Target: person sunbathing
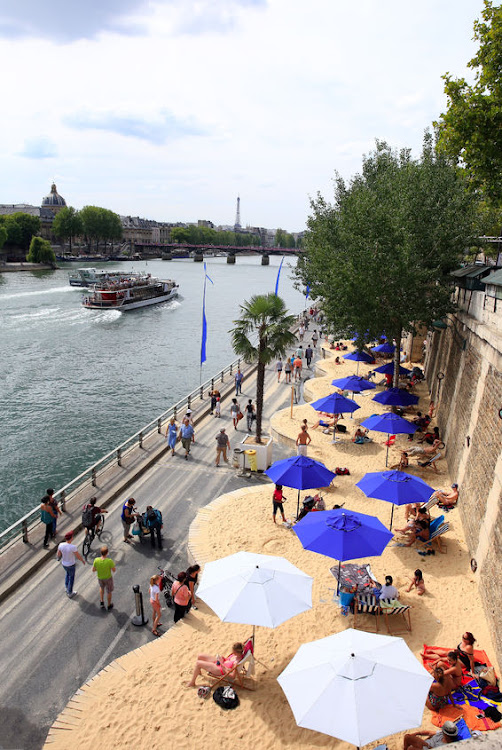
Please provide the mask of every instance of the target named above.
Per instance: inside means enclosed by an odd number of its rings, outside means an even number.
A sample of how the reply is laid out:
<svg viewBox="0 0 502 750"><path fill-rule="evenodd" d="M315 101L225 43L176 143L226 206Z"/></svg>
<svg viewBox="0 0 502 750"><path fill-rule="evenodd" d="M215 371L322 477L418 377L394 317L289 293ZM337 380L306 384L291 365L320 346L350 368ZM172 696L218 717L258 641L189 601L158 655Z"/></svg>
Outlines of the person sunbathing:
<svg viewBox="0 0 502 750"><path fill-rule="evenodd" d="M457 725L451 721L446 721L440 731L436 732L421 730L411 733L404 734L403 750L421 750L429 748L433 748L442 747L443 745L457 742L459 733Z"/></svg>
<svg viewBox="0 0 502 750"><path fill-rule="evenodd" d="M438 452L441 441L436 438L431 445L419 445L415 446L408 450L408 454L411 456L415 456L418 455L428 457L432 457Z"/></svg>
<svg viewBox="0 0 502 750"><path fill-rule="evenodd" d="M453 682L450 676L445 675L443 668L436 666L433 670L434 681L431 686L426 701L426 707L432 711L437 712L451 701L454 706L453 701L451 697L451 693L453 689Z"/></svg>
<svg viewBox="0 0 502 750"><path fill-rule="evenodd" d="M440 657L430 666L434 667L439 667L443 669L445 676L450 676L452 680L454 690L460 689L462 685L462 664L459 658L457 650L448 652L446 659Z"/></svg>
<svg viewBox="0 0 502 750"><path fill-rule="evenodd" d="M319 419L316 423L312 425L312 429L316 429L319 427L323 427L324 429L328 429L333 427L335 423L335 417L330 418L332 419L327 420L320 418ZM322 416L323 412L319 414Z"/></svg>
<svg viewBox="0 0 502 750"><path fill-rule="evenodd" d="M419 518L415 523L413 528L408 532L409 540L404 546L411 546L417 541L425 542L429 541L430 535L430 527L429 523L425 520Z"/></svg>
<svg viewBox="0 0 502 750"><path fill-rule="evenodd" d="M431 496L430 500L437 497L438 499L438 505L440 508L451 509L455 507L457 503L459 495L458 488L458 484L454 483L451 487L451 490L438 490L434 492Z"/></svg>
<svg viewBox="0 0 502 750"><path fill-rule="evenodd" d="M392 470L402 471L409 466L409 460L407 451L401 451L400 461L389 468Z"/></svg>
<svg viewBox="0 0 502 750"><path fill-rule="evenodd" d="M199 653L191 680L187 685L190 687L196 687L196 680L203 670L218 678L227 675L231 676L235 675L235 667L241 661L244 651L243 643L238 642L233 644L232 653L227 657L222 657L218 655L214 657L206 654L200 654Z"/></svg>
<svg viewBox="0 0 502 750"><path fill-rule="evenodd" d="M456 648L456 651L463 666L468 672L472 674L474 670L475 661L474 660L474 651L473 646L476 640L471 632L465 631L460 642ZM427 652L428 657L432 656L443 657L452 649L444 648L435 648L437 649L432 649Z"/></svg>
<svg viewBox="0 0 502 750"><path fill-rule="evenodd" d="M425 592L425 585L422 572L420 569L416 569L412 578L409 586L406 591L409 592L414 588L417 590L417 595L422 596Z"/></svg>

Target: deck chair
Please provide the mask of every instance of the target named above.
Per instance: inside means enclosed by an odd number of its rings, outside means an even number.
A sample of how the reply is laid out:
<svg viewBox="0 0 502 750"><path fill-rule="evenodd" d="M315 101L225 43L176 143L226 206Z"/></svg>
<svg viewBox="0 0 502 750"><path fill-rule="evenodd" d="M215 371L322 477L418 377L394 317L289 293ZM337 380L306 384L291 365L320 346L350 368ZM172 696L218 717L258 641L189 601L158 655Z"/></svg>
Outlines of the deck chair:
<svg viewBox="0 0 502 750"><path fill-rule="evenodd" d="M396 439L396 435L390 435L388 439L389 440L384 441L384 443L383 444L389 447L393 446L395 443Z"/></svg>
<svg viewBox="0 0 502 750"><path fill-rule="evenodd" d="M433 549L432 548L435 543L439 553L446 553L446 547L443 551L441 543L441 537L449 530L450 526L449 522L444 522L444 515L442 515L430 523L430 538L425 543L417 539L417 544L421 550Z"/></svg>
<svg viewBox="0 0 502 750"><path fill-rule="evenodd" d="M379 603L380 609L385 621L388 633L393 636L407 632L411 632L411 607L408 605L391 606L391 600L380 599ZM402 620L402 629L391 629L390 627L389 618L394 616L401 616Z"/></svg>
<svg viewBox="0 0 502 750"><path fill-rule="evenodd" d="M374 595L364 594L356 594L354 601L354 628L361 627L359 623L360 617L362 615L369 615L374 617L374 629L369 628L370 632L374 632L377 633L379 629L379 618L381 614L381 609Z"/></svg>
<svg viewBox="0 0 502 750"><path fill-rule="evenodd" d="M214 681L210 687L217 687L221 682L226 682L232 685L238 685L246 689L254 690L257 686L254 680L255 666L255 662L260 663L265 669L269 669L264 664L255 658L254 653L254 636L250 636L243 644L244 648L242 659L236 665L234 669L229 671L224 675L219 678L214 678L214 676L210 675ZM252 685L245 684L245 680L252 680Z"/></svg>
<svg viewBox="0 0 502 750"><path fill-rule="evenodd" d="M427 512L439 502L439 497L435 495L433 495L423 507Z"/></svg>

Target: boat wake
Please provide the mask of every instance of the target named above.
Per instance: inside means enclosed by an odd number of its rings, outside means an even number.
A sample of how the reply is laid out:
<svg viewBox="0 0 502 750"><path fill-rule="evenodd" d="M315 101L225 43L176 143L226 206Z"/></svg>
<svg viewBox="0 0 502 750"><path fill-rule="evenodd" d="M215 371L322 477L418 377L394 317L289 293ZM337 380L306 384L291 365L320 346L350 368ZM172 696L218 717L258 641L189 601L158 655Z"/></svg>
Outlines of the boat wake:
<svg viewBox="0 0 502 750"><path fill-rule="evenodd" d="M12 294L0 295L0 301L27 297L31 297L40 295L44 295L59 294L69 292L74 292L77 288L69 286L65 286L63 287L55 287L48 289L42 289L34 291L24 292L20 292Z"/></svg>

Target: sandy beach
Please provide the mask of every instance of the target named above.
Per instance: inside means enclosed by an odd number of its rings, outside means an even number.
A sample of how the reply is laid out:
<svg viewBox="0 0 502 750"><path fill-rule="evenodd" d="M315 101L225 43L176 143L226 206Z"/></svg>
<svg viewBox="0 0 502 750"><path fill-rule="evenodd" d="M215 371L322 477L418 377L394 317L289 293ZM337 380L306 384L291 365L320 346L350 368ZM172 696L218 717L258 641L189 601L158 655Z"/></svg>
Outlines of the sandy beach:
<svg viewBox="0 0 502 750"><path fill-rule="evenodd" d="M263 487L249 487L221 497L199 512L191 528L189 549L199 564L243 550L284 557L314 578L312 609L273 629L256 628L256 656L265 666L257 664L255 691L239 689L240 705L235 711L223 712L212 699L199 699L196 690L186 687L198 652L230 654L232 643L251 635L252 627L222 623L203 602L161 638L116 660L79 691L58 719L50 733L47 747L64 749L99 746L105 750L125 747L163 749L168 745L228 750L237 746L252 749L258 740L264 750L275 748L334 748L348 750L354 747L329 736L298 728L283 692L276 679L302 644L353 627L353 616L344 617L333 600L337 582L329 570L337 561L305 550L292 530L272 522L272 483L264 483ZM446 536L446 553L421 558L415 549L388 545L381 557L366 559L380 583L390 573L404 603L411 605L412 632L402 636L419 660L424 644L454 648L465 629L475 633L477 648L484 649L495 664L495 654L473 575L458 512L449 513L450 530ZM377 516L388 528L392 504L367 498L354 484L369 471L385 471L385 435L373 431L371 444L357 445L350 441L357 425L369 415L385 411L368 395L354 397L361 408L343 421L349 430L335 446L322 430L309 430L312 440L308 454L331 468L348 466L351 476L339 476L324 494L327 509L345 502L345 508ZM292 419L289 408L275 414L270 424L275 437L292 446L304 417L311 427L317 417L311 405L295 406ZM331 379L355 373L355 362L337 366L331 357L320 362L317 377L306 382L305 397L315 399L332 393ZM439 463L439 474L419 468L413 459L409 470L436 488L449 486L456 478L449 476L445 459ZM416 567L423 571L427 593L422 597L404 591ZM287 518L294 518L297 490L285 488ZM366 745L369 749L386 740L390 750L402 749L402 733ZM399 451L408 445L406 436L398 436L389 456L389 464L397 462ZM420 398L419 410L427 411L429 400L425 384L415 389ZM435 730L429 710L424 708L422 728ZM404 525L404 508L396 508L393 525ZM163 623L171 620L173 611L163 610ZM370 368L362 364L358 373L363 376ZM207 679L199 678L199 685L208 684ZM383 621L379 632L386 633Z"/></svg>

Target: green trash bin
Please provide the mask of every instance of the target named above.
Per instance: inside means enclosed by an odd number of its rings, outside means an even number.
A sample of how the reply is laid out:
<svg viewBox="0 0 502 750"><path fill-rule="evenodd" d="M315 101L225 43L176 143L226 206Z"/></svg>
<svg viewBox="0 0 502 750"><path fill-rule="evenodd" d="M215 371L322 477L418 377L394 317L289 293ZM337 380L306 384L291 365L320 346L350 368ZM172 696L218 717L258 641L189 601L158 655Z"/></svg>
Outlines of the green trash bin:
<svg viewBox="0 0 502 750"><path fill-rule="evenodd" d="M249 466L250 470L256 472L257 470L257 459L256 450L245 450L245 454L248 458Z"/></svg>

